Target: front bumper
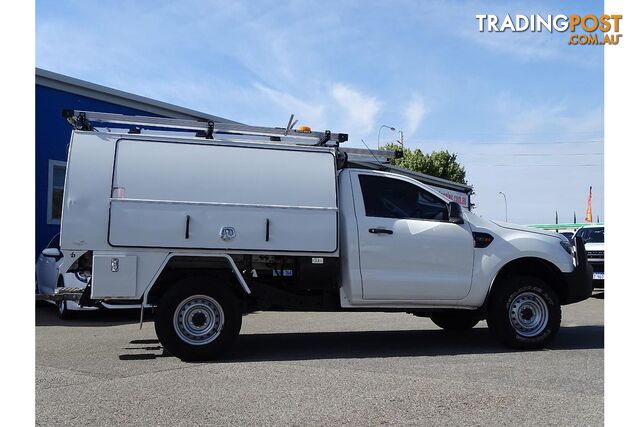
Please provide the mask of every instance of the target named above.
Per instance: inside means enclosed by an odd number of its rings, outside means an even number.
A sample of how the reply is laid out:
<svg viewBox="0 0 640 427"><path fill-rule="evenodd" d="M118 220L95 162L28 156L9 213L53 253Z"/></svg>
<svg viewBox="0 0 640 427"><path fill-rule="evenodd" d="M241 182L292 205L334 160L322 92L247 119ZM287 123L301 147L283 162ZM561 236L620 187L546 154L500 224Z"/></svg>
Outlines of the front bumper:
<svg viewBox="0 0 640 427"><path fill-rule="evenodd" d="M99 309L99 307L89 306L81 306L78 302L70 300L68 300L67 303L67 310L74 311L94 311Z"/></svg>
<svg viewBox="0 0 640 427"><path fill-rule="evenodd" d="M594 277L593 281L594 285L594 288L604 288L604 259L589 259L588 261L592 268L594 273Z"/></svg>
<svg viewBox="0 0 640 427"><path fill-rule="evenodd" d="M591 266L587 261L584 243L580 237L575 237L573 242L576 265L575 269L571 272L567 273L563 273L567 286L567 292L562 304L569 304L585 300L592 296L593 289L593 270Z"/></svg>

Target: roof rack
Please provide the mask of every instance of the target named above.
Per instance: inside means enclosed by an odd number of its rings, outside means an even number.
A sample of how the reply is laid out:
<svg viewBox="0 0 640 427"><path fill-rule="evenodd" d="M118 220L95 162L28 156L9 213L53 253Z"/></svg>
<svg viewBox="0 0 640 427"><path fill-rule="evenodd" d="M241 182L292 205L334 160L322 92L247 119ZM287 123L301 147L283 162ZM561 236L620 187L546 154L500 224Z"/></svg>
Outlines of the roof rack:
<svg viewBox="0 0 640 427"><path fill-rule="evenodd" d="M68 110L63 110L62 115L75 129L87 131L95 130L94 124L108 124L127 125L133 127L129 132L138 133L140 128L159 128L175 130L196 131L196 136L214 140L214 135L222 135L243 136L268 138L269 142L298 145L333 147L351 156L373 158L377 161L399 157L398 152L386 150L375 150L351 148L342 148L339 144L348 141L348 133L333 133L329 130L322 132L297 130L292 128L296 122L291 114L287 128L277 128L253 126L233 123L218 123L211 121L204 121L145 116L127 115L112 113L95 112Z"/></svg>
<svg viewBox="0 0 640 427"><path fill-rule="evenodd" d="M212 121L200 121L196 120L143 116L127 115L111 113L77 111L71 110L63 110L63 115L77 130L92 130L96 123L103 124L107 123L145 127L161 128L204 132L204 138L213 139L214 134L231 134L268 137L273 138L283 137L304 140L315 145L323 146L330 142L337 144L348 140L348 134L342 133L333 133L329 130L322 132L302 131L291 128L291 119L288 128L276 128L253 126L231 123L216 123Z"/></svg>

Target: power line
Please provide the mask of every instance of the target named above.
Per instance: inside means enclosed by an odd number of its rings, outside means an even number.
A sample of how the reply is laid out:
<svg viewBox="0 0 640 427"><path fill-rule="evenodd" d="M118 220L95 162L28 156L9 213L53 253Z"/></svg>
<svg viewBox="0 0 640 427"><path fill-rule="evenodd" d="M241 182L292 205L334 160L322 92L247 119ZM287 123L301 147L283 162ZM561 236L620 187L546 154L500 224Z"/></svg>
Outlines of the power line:
<svg viewBox="0 0 640 427"><path fill-rule="evenodd" d="M603 143L603 140L572 140L570 141L548 141L526 142L509 141L499 142L481 142L475 144L477 145L539 145L562 144L582 144Z"/></svg>
<svg viewBox="0 0 640 427"><path fill-rule="evenodd" d="M602 132L596 131L541 131L530 132L508 131L493 131L467 130L460 128L456 128L455 132L463 134L490 135L497 135L520 136L543 135L588 135L588 136L602 134Z"/></svg>
<svg viewBox="0 0 640 427"><path fill-rule="evenodd" d="M551 156L555 157L562 156L579 156L602 155L605 153L599 152L594 153L457 153L465 156L493 156L491 157L500 156L534 156L538 157Z"/></svg>
<svg viewBox="0 0 640 427"><path fill-rule="evenodd" d="M497 167L521 167L519 168L526 167L562 167L566 168L579 167L603 167L603 164L496 164L490 166Z"/></svg>

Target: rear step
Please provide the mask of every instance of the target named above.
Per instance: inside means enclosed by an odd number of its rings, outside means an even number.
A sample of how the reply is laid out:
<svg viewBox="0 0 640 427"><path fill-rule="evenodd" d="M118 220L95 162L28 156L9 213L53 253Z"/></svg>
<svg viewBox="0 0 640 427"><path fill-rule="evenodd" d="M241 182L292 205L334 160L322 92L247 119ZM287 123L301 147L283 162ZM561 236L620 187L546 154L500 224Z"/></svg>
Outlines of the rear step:
<svg viewBox="0 0 640 427"><path fill-rule="evenodd" d="M66 300L75 301L79 301L87 288L60 287L62 288L56 288L56 289L54 294L36 294L36 301L61 301Z"/></svg>

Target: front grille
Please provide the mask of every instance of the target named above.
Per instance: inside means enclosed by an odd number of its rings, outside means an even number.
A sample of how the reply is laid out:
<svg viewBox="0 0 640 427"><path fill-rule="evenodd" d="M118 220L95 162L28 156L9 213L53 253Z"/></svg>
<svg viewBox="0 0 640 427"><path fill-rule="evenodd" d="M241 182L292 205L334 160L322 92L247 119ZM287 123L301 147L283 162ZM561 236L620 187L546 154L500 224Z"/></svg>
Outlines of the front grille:
<svg viewBox="0 0 640 427"><path fill-rule="evenodd" d="M604 273L604 262L589 262L593 269L593 272L597 272Z"/></svg>
<svg viewBox="0 0 640 427"><path fill-rule="evenodd" d="M604 251L586 251L586 254L587 258L592 259L604 259Z"/></svg>

